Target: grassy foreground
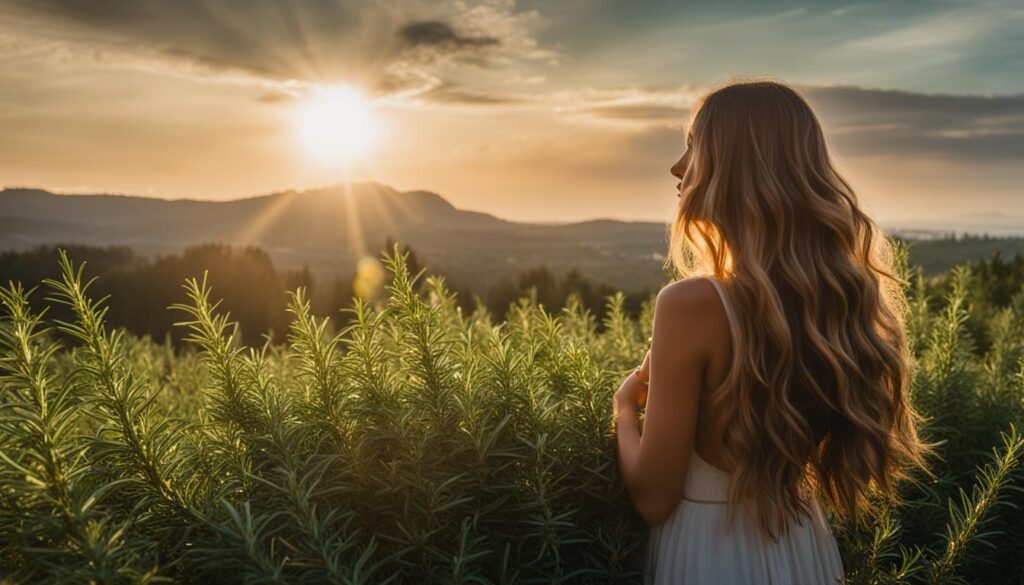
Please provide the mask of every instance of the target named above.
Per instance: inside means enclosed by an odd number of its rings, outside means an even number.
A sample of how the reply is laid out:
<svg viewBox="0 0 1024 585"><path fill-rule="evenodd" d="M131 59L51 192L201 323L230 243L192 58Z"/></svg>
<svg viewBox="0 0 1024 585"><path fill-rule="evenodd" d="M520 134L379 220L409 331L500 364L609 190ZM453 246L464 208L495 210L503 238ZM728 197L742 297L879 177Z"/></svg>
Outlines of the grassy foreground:
<svg viewBox="0 0 1024 585"><path fill-rule="evenodd" d="M624 316L621 295L610 297L608 318L600 324L576 302L555 316L525 299L499 324L483 311L463 315L439 278L418 285L400 256L386 259L393 277L379 306L356 300L348 327L339 332L313 315L301 289L290 296L291 330L287 344L240 348L239 334L202 279L185 283L190 302L172 307L189 331L194 351L179 352L104 326L104 301L91 298L81 269L62 254L62 277L31 293L13 282L0 291L0 582L125 583L638 583L646 528L635 514L617 475L614 438L610 425L611 396L622 376L642 359L652 320L650 303L638 322ZM923 435L941 443L933 480L903 486L904 502L859 525L834 524L851 583L1020 583L1024 575L1024 495L1019 489L1024 443L1017 432L1024 408L1024 290L1005 309L974 311L969 268L954 269L945 299L930 298L921 275L909 273L907 324L914 354L913 398L927 420ZM27 295L44 295L73 309L74 322L52 322L28 309ZM991 340L982 351L973 339L978 330Z"/></svg>

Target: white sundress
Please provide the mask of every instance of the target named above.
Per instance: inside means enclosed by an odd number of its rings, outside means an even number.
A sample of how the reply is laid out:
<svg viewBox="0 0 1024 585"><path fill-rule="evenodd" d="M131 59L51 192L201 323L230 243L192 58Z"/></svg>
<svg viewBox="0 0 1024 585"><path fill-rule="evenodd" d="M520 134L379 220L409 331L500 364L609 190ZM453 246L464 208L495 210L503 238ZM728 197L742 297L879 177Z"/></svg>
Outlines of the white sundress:
<svg viewBox="0 0 1024 585"><path fill-rule="evenodd" d="M841 583L844 575L842 561L833 535L816 500L810 502L810 517L801 517L800 523L791 523L785 533L773 541L762 533L756 520L741 508L736 509L731 527L727 523L729 474L705 461L693 450L690 459L683 498L666 521L650 529L645 558L645 585L699 585L706 584L739 585L812 585ZM721 297L731 327L735 327L735 316L720 282L709 277Z"/></svg>

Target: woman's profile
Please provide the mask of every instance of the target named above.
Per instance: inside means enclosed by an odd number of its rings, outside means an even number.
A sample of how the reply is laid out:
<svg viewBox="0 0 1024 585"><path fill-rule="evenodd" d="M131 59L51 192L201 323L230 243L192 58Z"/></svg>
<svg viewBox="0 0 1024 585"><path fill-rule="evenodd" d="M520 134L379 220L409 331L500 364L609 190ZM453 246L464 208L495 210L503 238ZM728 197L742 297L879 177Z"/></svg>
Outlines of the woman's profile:
<svg viewBox="0 0 1024 585"><path fill-rule="evenodd" d="M664 287L657 296L651 349L642 366L624 380L614 399L621 473L637 511L651 527L646 557L646 582L699 584L834 583L843 580L843 562L821 508L839 517L861 518L874 495L894 497L893 485L914 467L924 468L927 449L914 430L917 417L908 400L908 351L903 327L902 298L886 238L858 205L856 194L831 163L822 129L807 102L793 89L779 82L757 80L729 84L706 95L692 111L684 155L670 170L679 180L679 207L671 232L671 260L684 278ZM636 417L644 409L642 430Z"/></svg>

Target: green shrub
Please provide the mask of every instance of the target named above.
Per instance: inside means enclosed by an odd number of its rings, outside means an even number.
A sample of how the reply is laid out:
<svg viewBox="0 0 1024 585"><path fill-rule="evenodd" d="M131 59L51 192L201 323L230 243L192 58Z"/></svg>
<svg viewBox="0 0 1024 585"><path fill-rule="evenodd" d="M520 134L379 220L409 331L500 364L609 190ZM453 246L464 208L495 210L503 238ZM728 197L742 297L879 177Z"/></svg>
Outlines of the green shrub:
<svg viewBox="0 0 1024 585"><path fill-rule="evenodd" d="M627 317L621 294L610 297L602 325L574 298L556 315L523 298L499 324L482 308L466 315L438 276L419 284L398 253L386 259L392 278L383 304L356 301L339 332L313 312L303 289L289 296L290 331L286 345L244 346L229 315L220 313L205 279L185 282L189 302L172 306L193 349L181 352L106 326L104 302L90 297L82 269L61 253L61 277L46 283L48 298L74 319L51 321L29 309L31 292L12 282L0 291L0 575L12 582L425 583L638 583L646 528L633 509L617 472L610 399L621 378L642 358L650 332L651 303L645 304L640 321ZM921 433L940 445L934 478L903 486L904 502L858 525L834 524L851 583L1021 582L1024 551L1018 470L1024 444L1016 430L1024 411L1024 293L980 323L972 323L972 272L961 267L952 274L946 298L934 303L920 275L911 273L907 321L915 359L912 398L927 419ZM981 327L994 339L983 355L970 333Z"/></svg>

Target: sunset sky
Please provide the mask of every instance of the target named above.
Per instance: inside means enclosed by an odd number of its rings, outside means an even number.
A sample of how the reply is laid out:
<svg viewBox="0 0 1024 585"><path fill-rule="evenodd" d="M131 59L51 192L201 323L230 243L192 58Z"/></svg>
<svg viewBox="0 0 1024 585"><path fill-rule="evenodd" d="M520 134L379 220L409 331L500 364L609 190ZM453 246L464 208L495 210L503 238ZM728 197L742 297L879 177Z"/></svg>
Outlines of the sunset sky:
<svg viewBox="0 0 1024 585"><path fill-rule="evenodd" d="M820 113L840 164L867 209L885 224L981 220L1024 222L1024 2L787 2L420 0L0 0L0 185L39 187L62 192L112 192L176 198L226 199L353 180L375 180L400 189L432 189L457 206L518 220L563 221L604 217L663 221L675 203L675 182L667 170L680 154L688 107L706 89L737 76L774 76L797 85ZM354 154L325 159L304 133L331 130L331 113L310 105L326 90L342 85L366 96L357 122L370 124Z"/></svg>

